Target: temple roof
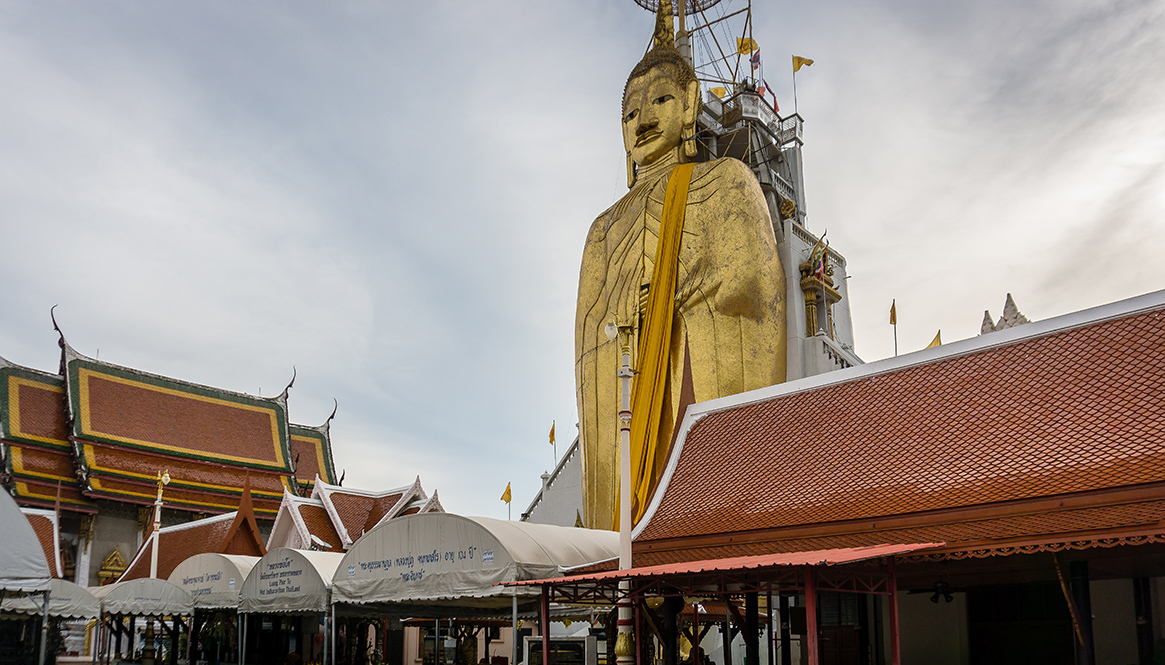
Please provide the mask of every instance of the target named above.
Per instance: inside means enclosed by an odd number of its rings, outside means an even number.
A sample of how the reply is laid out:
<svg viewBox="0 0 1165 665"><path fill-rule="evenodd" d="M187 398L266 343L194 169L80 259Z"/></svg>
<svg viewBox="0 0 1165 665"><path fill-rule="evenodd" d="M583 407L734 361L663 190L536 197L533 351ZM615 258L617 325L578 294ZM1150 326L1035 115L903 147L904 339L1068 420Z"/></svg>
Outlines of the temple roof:
<svg viewBox="0 0 1165 665"><path fill-rule="evenodd" d="M59 521L54 511L26 508L21 508L21 512L25 515L33 529L42 548L52 577L59 578L63 576L62 559L60 545Z"/></svg>
<svg viewBox="0 0 1165 665"><path fill-rule="evenodd" d="M245 486L243 495L238 504L238 511L158 529L158 578L165 580L182 561L196 554L208 553L264 556L266 549L254 518L249 486ZM150 576L153 541L152 529L146 535L141 546L119 581Z"/></svg>
<svg viewBox="0 0 1165 665"><path fill-rule="evenodd" d="M822 549L890 542L946 542L949 556L978 555L1113 538L1133 542L1165 537L1165 416L1158 399L1165 391L1165 291L1128 301L1018 327L896 358L701 404L689 409L656 496L635 532L636 565L767 552Z"/></svg>
<svg viewBox="0 0 1165 665"><path fill-rule="evenodd" d="M294 489L285 392L277 397L265 398L218 389L101 362L78 353L66 344L63 349L69 410L84 492L91 496L134 503L152 503L157 472L167 468L173 481L167 491L167 504L211 513L231 510L241 497L244 480L250 478L257 513L273 517L285 489Z"/></svg>
<svg viewBox="0 0 1165 665"><path fill-rule="evenodd" d="M277 547L288 547L296 549L313 549L323 551L344 551L343 543L322 501L315 498L301 497L286 493L267 542L268 551Z"/></svg>
<svg viewBox="0 0 1165 665"><path fill-rule="evenodd" d="M414 500L426 498L418 476L413 484L377 492L347 488L317 480L311 497L321 500L341 539L341 545L345 549L366 532L381 522L402 514Z"/></svg>
<svg viewBox="0 0 1165 665"><path fill-rule="evenodd" d="M174 568L188 557L205 552L216 552L224 540L237 514L232 512L181 524L164 527L158 530L159 550L157 578L167 579ZM150 577L153 538L148 535L119 580L120 581Z"/></svg>
<svg viewBox="0 0 1165 665"><path fill-rule="evenodd" d="M427 512L445 512L436 494L426 497L418 478L412 485L380 491L370 491L342 487L325 482L316 476L312 497L307 498L285 493L267 544L268 549L283 547L343 552L362 535L376 525L393 518Z"/></svg>
<svg viewBox="0 0 1165 665"><path fill-rule="evenodd" d="M22 505L54 506L59 492L62 509L83 512L96 511L94 504L83 496L75 471L66 415L64 379L60 376L15 365L0 357L0 455L7 484L14 497Z"/></svg>
<svg viewBox="0 0 1165 665"><path fill-rule="evenodd" d="M331 416L328 421L318 427L311 427L293 424L289 425L289 433L291 456L297 484L301 495L309 495L314 487L316 475L326 482L334 484L337 480L335 472L330 439L330 426Z"/></svg>

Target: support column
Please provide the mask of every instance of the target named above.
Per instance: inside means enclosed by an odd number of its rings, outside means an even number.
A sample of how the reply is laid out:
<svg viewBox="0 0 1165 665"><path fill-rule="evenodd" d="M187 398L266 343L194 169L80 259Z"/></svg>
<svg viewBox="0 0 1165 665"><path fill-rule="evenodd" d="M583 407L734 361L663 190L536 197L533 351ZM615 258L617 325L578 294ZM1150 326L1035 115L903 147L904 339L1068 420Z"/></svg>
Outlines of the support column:
<svg viewBox="0 0 1165 665"><path fill-rule="evenodd" d="M726 617L722 627L722 649L724 657L724 665L732 665L732 649L731 645L732 641L731 621L727 616L727 603L732 602L725 596L726 610Z"/></svg>
<svg viewBox="0 0 1165 665"><path fill-rule="evenodd" d="M816 665L820 662L818 644L817 599L816 568L808 565L804 570L804 584L806 603L807 656L809 664Z"/></svg>
<svg viewBox="0 0 1165 665"><path fill-rule="evenodd" d="M511 665L517 665L519 661L520 649L519 643L520 639L518 624L518 601L515 594L512 598L512 658Z"/></svg>
<svg viewBox="0 0 1165 665"><path fill-rule="evenodd" d="M682 598L676 597L667 597L662 607L663 635L664 642L663 647L663 665L678 665L680 660L679 653L679 619L684 603Z"/></svg>
<svg viewBox="0 0 1165 665"><path fill-rule="evenodd" d="M895 562L893 557L889 557L888 564L889 610L891 665L901 665L901 658L898 595Z"/></svg>
<svg viewBox="0 0 1165 665"><path fill-rule="evenodd" d="M791 635L790 624L790 606L789 597L782 592L779 596L780 620L781 660L780 665L792 665Z"/></svg>
<svg viewBox="0 0 1165 665"><path fill-rule="evenodd" d="M550 627L549 604L549 587L543 585L541 589L540 616L540 626L542 649L542 665L550 665Z"/></svg>
<svg viewBox="0 0 1165 665"><path fill-rule="evenodd" d="M772 593L770 589L766 596L766 611L767 615L766 628L767 658L768 665L775 665L775 634L773 630L773 616Z"/></svg>
<svg viewBox="0 0 1165 665"><path fill-rule="evenodd" d="M744 630L745 636L745 665L759 665L759 639L758 596L757 592L745 593L745 625Z"/></svg>
<svg viewBox="0 0 1165 665"><path fill-rule="evenodd" d="M1069 564L1072 594L1079 616L1082 645L1080 640L1075 642L1076 648L1076 665L1094 665L1095 661L1090 595L1088 561L1074 561Z"/></svg>

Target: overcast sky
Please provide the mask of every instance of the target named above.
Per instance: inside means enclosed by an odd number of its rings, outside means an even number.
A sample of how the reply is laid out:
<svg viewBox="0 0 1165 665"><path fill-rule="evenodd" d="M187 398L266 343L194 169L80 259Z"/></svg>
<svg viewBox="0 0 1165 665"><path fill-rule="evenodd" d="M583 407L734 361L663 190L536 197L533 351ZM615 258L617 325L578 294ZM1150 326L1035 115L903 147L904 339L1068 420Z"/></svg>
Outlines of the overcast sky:
<svg viewBox="0 0 1165 665"><path fill-rule="evenodd" d="M348 471L345 484L374 490L421 480L453 512L505 517L501 491L512 480L516 519L553 463L546 432L556 419L561 452L574 436L573 316L582 243L591 220L627 190L619 124L621 90L650 35L653 17L629 0L428 2L3 3L0 14L0 356L19 364L55 371L58 352L48 313L51 306L74 349L110 362L243 392L276 395L298 368L289 408L293 422L319 425L340 401L332 432L337 467ZM809 224L848 259L857 351L868 362L894 353L887 308L897 299L900 349L922 349L940 328L945 342L977 335L985 308L998 318L1008 291L1030 319L1042 319L1165 288L1165 5L1158 1L1016 0L853 2L756 2L754 35L783 113L793 108L789 61L792 53L816 60L798 74Z"/></svg>

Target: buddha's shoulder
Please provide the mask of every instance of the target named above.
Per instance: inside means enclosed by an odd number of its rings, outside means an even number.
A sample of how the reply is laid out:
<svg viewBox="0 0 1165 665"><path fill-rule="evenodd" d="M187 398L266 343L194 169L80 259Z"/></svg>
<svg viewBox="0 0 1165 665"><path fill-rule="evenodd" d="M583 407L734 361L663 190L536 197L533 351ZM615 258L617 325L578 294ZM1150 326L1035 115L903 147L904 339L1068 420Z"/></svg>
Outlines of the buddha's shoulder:
<svg viewBox="0 0 1165 665"><path fill-rule="evenodd" d="M693 170L690 189L696 189L713 184L724 186L743 185L757 185L756 177L750 168L740 160L730 157L724 157L705 162L697 163Z"/></svg>
<svg viewBox="0 0 1165 665"><path fill-rule="evenodd" d="M589 228L587 236L587 242L601 241L604 237L618 206L618 201L596 217Z"/></svg>

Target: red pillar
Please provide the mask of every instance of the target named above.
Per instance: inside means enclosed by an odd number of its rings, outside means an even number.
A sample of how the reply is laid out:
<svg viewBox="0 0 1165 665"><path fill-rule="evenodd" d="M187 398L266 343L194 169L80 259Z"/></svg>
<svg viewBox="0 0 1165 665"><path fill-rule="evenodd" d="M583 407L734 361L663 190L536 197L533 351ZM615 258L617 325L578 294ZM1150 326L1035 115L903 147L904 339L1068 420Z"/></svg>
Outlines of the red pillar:
<svg viewBox="0 0 1165 665"><path fill-rule="evenodd" d="M549 587L542 584L541 591L541 600L540 604L541 616L541 624L540 629L542 641L542 665L549 665L550 635L549 598Z"/></svg>
<svg viewBox="0 0 1165 665"><path fill-rule="evenodd" d="M818 638L816 576L816 569L812 566L806 566L804 572L805 583L807 639L808 641L807 658L809 665L816 665L820 662L818 646Z"/></svg>
<svg viewBox="0 0 1165 665"><path fill-rule="evenodd" d="M891 652L890 665L901 665L898 601L898 593L894 557L890 556L888 560L888 584L890 593L889 598L890 648Z"/></svg>

